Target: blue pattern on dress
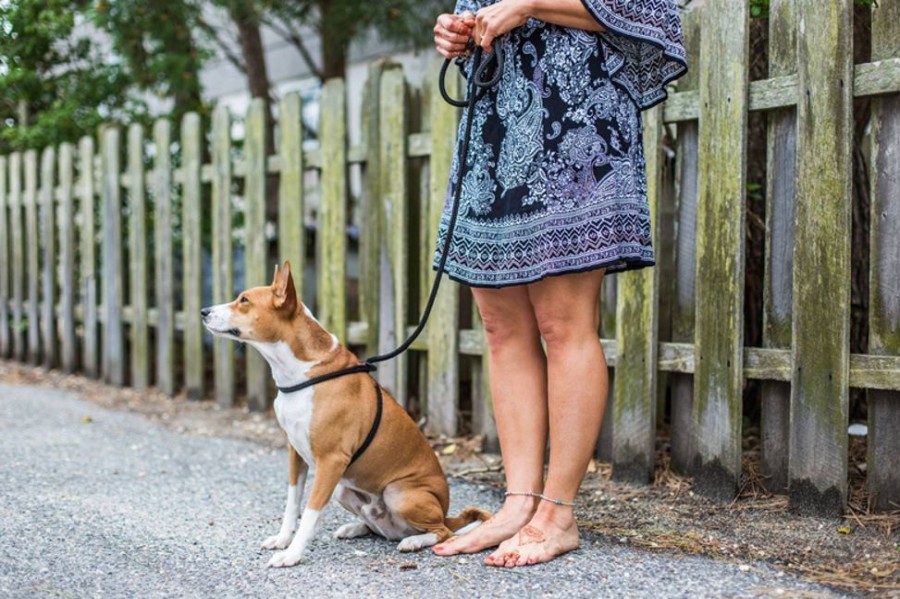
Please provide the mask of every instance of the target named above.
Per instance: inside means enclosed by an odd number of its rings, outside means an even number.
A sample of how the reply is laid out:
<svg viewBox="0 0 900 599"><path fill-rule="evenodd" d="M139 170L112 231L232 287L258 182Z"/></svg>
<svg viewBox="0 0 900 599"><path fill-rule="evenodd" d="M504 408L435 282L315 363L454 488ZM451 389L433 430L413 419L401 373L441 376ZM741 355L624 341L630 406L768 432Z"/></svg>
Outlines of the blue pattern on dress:
<svg viewBox="0 0 900 599"><path fill-rule="evenodd" d="M501 82L476 104L469 150L462 184L460 213L446 268L449 277L472 286L498 287L535 281L549 275L606 267L609 273L653 265L640 110L666 97L663 87L676 71L666 69L665 64L684 66L676 60L680 39L677 10L669 0L584 0L590 11L608 30L602 34L557 26L532 19L502 38L505 60ZM656 39L647 19L633 25L634 38L619 32L638 5L646 8L653 19L663 14L648 7L669 6L677 27L656 27ZM452 166L447 201L439 232L437 261L444 242L459 164L456 157ZM456 12L476 11L492 0L458 0ZM679 42L665 50L665 35ZM462 135L466 123L464 117L459 130Z"/></svg>

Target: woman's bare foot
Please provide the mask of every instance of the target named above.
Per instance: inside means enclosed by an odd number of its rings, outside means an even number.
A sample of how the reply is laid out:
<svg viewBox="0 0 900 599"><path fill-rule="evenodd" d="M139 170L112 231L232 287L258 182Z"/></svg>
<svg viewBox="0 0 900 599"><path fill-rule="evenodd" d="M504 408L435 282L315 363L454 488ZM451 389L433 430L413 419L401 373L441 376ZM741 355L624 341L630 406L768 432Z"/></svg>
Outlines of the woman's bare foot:
<svg viewBox="0 0 900 599"><path fill-rule="evenodd" d="M477 553L489 548L496 546L513 535L527 523L535 513L537 498L528 496L509 496L500 510L493 516L464 535L452 537L446 541L434 546L432 550L436 554L442 556Z"/></svg>
<svg viewBox="0 0 900 599"><path fill-rule="evenodd" d="M486 565L501 567L516 567L547 562L580 546L579 535L571 506L542 505L530 522L516 534L501 543L497 550L484 559Z"/></svg>

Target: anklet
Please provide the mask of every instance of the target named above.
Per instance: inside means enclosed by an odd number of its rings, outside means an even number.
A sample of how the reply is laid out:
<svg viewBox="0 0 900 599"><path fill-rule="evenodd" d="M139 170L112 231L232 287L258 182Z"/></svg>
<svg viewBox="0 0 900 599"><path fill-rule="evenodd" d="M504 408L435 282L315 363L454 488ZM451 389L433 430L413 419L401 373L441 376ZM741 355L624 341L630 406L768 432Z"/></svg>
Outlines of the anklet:
<svg viewBox="0 0 900 599"><path fill-rule="evenodd" d="M504 496L523 496L534 497L547 502L560 506L576 507L574 502L568 502L561 499L556 499L548 497L540 493L527 491L525 492L506 491Z"/></svg>
<svg viewBox="0 0 900 599"><path fill-rule="evenodd" d="M561 499L556 499L548 497L543 495L539 495L540 499L554 504L558 506L564 506L575 507L575 502L568 502Z"/></svg>

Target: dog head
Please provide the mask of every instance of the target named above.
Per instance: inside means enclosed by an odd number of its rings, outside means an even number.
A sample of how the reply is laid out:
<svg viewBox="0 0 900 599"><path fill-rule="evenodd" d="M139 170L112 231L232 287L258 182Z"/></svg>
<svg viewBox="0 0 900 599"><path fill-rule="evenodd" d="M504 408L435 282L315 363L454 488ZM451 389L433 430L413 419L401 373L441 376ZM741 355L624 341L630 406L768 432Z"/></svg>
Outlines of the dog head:
<svg viewBox="0 0 900 599"><path fill-rule="evenodd" d="M299 299L295 287L289 262L285 261L282 269L276 265L272 285L253 288L241 292L233 302L204 308L201 312L203 324L212 334L251 344L258 349L277 344L288 344L295 356L309 359L322 350L330 349L335 343L335 338L325 331Z"/></svg>

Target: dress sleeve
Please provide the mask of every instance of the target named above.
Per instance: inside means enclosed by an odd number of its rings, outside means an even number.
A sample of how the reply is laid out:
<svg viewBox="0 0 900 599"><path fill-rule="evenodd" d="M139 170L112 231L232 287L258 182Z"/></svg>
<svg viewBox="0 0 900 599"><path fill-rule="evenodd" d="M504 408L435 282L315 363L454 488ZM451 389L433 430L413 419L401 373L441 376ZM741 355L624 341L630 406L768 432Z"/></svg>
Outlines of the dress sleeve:
<svg viewBox="0 0 900 599"><path fill-rule="evenodd" d="M679 10L674 0L581 0L588 11L606 30L599 35L604 42L603 49L611 79L622 86L635 101L640 109L646 109L664 100L667 95L665 85L683 75L687 70Z"/></svg>

